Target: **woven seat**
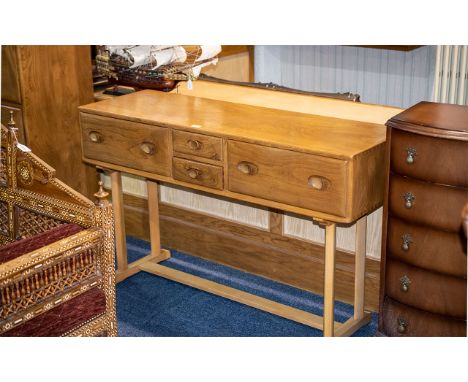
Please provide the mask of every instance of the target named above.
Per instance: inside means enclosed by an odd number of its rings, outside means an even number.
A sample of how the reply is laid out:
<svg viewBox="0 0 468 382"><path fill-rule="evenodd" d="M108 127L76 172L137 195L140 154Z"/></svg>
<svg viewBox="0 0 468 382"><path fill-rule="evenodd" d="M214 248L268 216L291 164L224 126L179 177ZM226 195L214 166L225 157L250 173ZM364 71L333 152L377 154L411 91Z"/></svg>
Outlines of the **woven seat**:
<svg viewBox="0 0 468 382"><path fill-rule="evenodd" d="M0 201L0 336L114 336L117 332L115 310L114 237L112 208L105 198L107 194L101 189L96 195L98 202L94 203L56 179L55 170L31 153L18 149L13 124L8 127L1 125Z"/></svg>

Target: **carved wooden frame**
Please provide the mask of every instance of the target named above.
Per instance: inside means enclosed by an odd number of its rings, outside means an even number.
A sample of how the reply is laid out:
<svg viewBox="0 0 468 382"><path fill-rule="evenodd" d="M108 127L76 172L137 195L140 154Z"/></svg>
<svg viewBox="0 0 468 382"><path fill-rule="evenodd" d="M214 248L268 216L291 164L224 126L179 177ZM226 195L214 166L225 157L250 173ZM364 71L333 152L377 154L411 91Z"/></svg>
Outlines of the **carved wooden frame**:
<svg viewBox="0 0 468 382"><path fill-rule="evenodd" d="M0 335L94 287L98 287L104 292L106 301L106 312L80 325L64 335L71 336L117 335L115 303L114 230L113 212L111 204L106 200L107 193L102 190L95 194L98 200L96 204L63 183L55 177L55 170L33 154L18 147L13 122L7 127L1 125L1 142L2 158L0 172L0 201L3 224L0 231L0 246L17 240L20 220L18 216L21 209L46 220L78 224L85 229L73 235L4 263L0 265L0 293L3 307L0 311ZM33 293L28 287L38 273L60 266L73 258L83 259L87 267L70 272L58 272L58 278L43 281L44 285ZM26 238L38 232L27 232ZM37 229L41 231L40 218Z"/></svg>

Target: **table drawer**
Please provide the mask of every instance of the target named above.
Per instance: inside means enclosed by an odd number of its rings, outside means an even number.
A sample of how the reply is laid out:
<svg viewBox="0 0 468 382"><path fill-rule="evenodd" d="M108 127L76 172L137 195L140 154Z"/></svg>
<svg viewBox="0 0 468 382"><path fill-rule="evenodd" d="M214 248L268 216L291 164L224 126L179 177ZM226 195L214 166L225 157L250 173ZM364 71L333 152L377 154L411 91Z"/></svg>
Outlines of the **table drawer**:
<svg viewBox="0 0 468 382"><path fill-rule="evenodd" d="M388 225L387 248L387 257L393 258L423 268L458 277L466 278L467 272L466 239L461 232L455 233L438 230L427 227L410 224L402 220L393 217L389 217Z"/></svg>
<svg viewBox="0 0 468 382"><path fill-rule="evenodd" d="M438 185L419 181L395 175L391 175L390 179L389 208L390 214L405 220L441 229L446 231L459 232L461 228L461 212L464 206L468 201L468 189Z"/></svg>
<svg viewBox="0 0 468 382"><path fill-rule="evenodd" d="M397 302L388 297L385 297L381 313L381 329L387 336L419 336L423 337L436 336L444 337L459 336L466 336L466 321L447 317L419 310Z"/></svg>
<svg viewBox="0 0 468 382"><path fill-rule="evenodd" d="M81 113L81 122L83 149L84 157L123 166L169 176L171 172L170 134L169 129L161 127L117 119Z"/></svg>
<svg viewBox="0 0 468 382"><path fill-rule="evenodd" d="M340 160L286 150L233 141L228 141L228 187L230 191L246 194L279 202L344 217L346 213L346 196L347 162Z"/></svg>
<svg viewBox="0 0 468 382"><path fill-rule="evenodd" d="M457 186L468 187L468 142L448 139L436 138L407 132L396 129L392 129L391 158L391 169L396 173L431 182Z"/></svg>
<svg viewBox="0 0 468 382"><path fill-rule="evenodd" d="M223 172L222 167L192 161L179 158L173 158L173 178L177 180L200 185L220 190L223 189Z"/></svg>
<svg viewBox="0 0 468 382"><path fill-rule="evenodd" d="M222 139L220 138L186 132L173 130L173 148L175 153L181 153L195 155L197 156L214 160L222 160Z"/></svg>
<svg viewBox="0 0 468 382"><path fill-rule="evenodd" d="M438 273L427 271L393 259L387 258L385 283L386 285L386 294L393 299L405 304L427 311L458 318L466 318L466 279L443 275Z"/></svg>

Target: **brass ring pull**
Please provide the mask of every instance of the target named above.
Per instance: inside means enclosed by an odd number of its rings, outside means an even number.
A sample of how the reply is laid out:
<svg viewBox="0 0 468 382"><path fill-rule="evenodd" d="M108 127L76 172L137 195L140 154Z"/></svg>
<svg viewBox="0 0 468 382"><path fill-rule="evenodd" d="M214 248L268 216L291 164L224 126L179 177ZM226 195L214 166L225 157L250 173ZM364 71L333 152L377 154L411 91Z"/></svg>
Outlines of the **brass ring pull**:
<svg viewBox="0 0 468 382"><path fill-rule="evenodd" d="M201 149L202 145L201 141L189 139L187 142L188 145L191 150L197 151Z"/></svg>
<svg viewBox="0 0 468 382"><path fill-rule="evenodd" d="M405 333L408 326L408 325L407 321L401 318L398 318L398 332L401 334Z"/></svg>
<svg viewBox="0 0 468 382"><path fill-rule="evenodd" d="M258 171L258 167L252 163L246 161L242 161L238 163L237 168L241 173L248 175L253 175L257 173Z"/></svg>
<svg viewBox="0 0 468 382"><path fill-rule="evenodd" d="M409 291L409 287L411 283L411 281L407 275L405 275L400 278L401 290L402 292L406 293Z"/></svg>
<svg viewBox="0 0 468 382"><path fill-rule="evenodd" d="M91 142L96 143L100 143L102 142L102 138L101 134L95 131L90 131L88 135Z"/></svg>
<svg viewBox="0 0 468 382"><path fill-rule="evenodd" d="M319 191L323 191L327 189L329 185L330 182L325 178L321 176L313 175L315 176L310 176L308 179L308 185L314 189Z"/></svg>
<svg viewBox="0 0 468 382"><path fill-rule="evenodd" d="M186 171L188 176L193 179L197 179L200 176L201 172L200 170L193 168L188 168Z"/></svg>
<svg viewBox="0 0 468 382"><path fill-rule="evenodd" d="M140 148L145 154L152 155L155 153L156 149L154 144L149 142L143 142L140 146Z"/></svg>

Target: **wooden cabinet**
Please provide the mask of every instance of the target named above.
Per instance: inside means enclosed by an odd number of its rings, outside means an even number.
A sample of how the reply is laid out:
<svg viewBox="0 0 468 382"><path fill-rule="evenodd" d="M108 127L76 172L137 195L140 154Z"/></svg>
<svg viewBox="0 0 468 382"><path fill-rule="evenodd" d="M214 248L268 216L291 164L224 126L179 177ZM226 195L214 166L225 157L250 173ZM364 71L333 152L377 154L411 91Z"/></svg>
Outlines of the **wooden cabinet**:
<svg viewBox="0 0 468 382"><path fill-rule="evenodd" d="M423 102L390 119L387 125L387 161L388 181L384 211L379 329L382 333L392 336L466 336L467 259L466 254L466 239L462 232L461 213L468 200L468 128L466 122L468 118L468 107Z"/></svg>
<svg viewBox="0 0 468 382"><path fill-rule="evenodd" d="M33 152L53 167L57 173L57 177L80 193L91 196L95 190L96 170L82 162L81 138L77 106L93 101L91 59L89 46L2 46L2 123L7 124L10 110L14 112L14 118L19 129L18 134L19 140L31 148Z"/></svg>

